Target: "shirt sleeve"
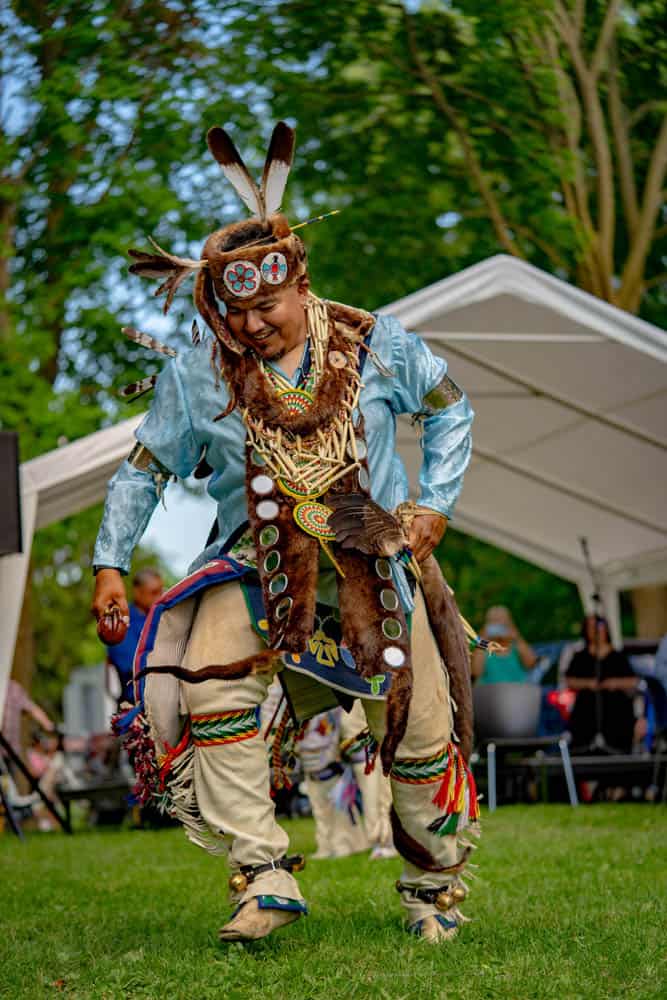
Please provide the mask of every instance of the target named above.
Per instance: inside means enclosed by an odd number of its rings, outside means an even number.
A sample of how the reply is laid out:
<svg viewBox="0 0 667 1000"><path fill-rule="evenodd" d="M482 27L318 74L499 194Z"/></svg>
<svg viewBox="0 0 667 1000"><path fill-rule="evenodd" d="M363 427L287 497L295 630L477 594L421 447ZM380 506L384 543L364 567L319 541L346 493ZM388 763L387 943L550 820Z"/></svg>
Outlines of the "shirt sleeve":
<svg viewBox="0 0 667 1000"><path fill-rule="evenodd" d="M423 458L420 475L420 504L450 517L462 488L464 473L470 461L472 445L471 430L474 413L465 394L447 375L447 361L433 354L421 338L404 330L398 321L392 319L392 368L394 376L393 408L397 414L413 414L422 422L422 443Z"/></svg>
<svg viewBox="0 0 667 1000"><path fill-rule="evenodd" d="M103 516L93 553L93 565L115 567L125 573L129 572L133 552L143 534L158 501L158 488L152 473L134 468L126 459L109 482Z"/></svg>
<svg viewBox="0 0 667 1000"><path fill-rule="evenodd" d="M93 565L116 567L125 573L129 572L132 554L144 533L160 496L159 480L150 469L145 470L136 468L125 460L109 483L103 517L96 543L93 558ZM158 378L154 397L150 409L136 432L136 439L149 450L167 471L185 479L196 466L200 452L193 429L190 406L186 391L182 365L179 358L174 358L167 363Z"/></svg>
<svg viewBox="0 0 667 1000"><path fill-rule="evenodd" d="M197 464L201 449L195 437L190 399L187 390L186 360L177 357L167 363L159 376L152 405L136 432L137 440L147 448L171 473L181 478L189 476Z"/></svg>

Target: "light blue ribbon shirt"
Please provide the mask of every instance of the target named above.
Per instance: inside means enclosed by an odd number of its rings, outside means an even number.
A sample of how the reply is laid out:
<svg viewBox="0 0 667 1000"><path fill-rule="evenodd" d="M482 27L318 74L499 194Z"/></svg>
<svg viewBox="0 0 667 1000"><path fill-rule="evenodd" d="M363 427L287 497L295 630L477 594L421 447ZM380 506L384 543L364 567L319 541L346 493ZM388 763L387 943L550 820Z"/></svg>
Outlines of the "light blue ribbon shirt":
<svg viewBox="0 0 667 1000"><path fill-rule="evenodd" d="M218 505L219 541L201 554L194 565L202 565L248 517L245 493L244 426L237 410L219 422L213 420L227 405L228 395L224 382L217 386L210 360L212 340L206 336L198 346L185 349L167 363L158 378L153 403L136 433L137 438L170 472L183 479L192 473L206 445L206 460L213 470L207 489ZM418 336L406 332L394 317L379 315L369 344L394 376L382 375L368 357L363 368L359 407L364 417L372 496L387 511L408 499L409 485L405 468L396 450L396 417L401 414L425 414L424 397L440 383L447 372L446 360L435 356ZM462 487L463 475L470 459L472 411L465 394L456 402L423 417L421 442L423 455L418 503L450 517ZM129 571L132 553L141 538L160 497L153 474L137 469L125 460L109 483L103 518L94 552L93 564ZM404 604L411 605L402 572L395 573Z"/></svg>

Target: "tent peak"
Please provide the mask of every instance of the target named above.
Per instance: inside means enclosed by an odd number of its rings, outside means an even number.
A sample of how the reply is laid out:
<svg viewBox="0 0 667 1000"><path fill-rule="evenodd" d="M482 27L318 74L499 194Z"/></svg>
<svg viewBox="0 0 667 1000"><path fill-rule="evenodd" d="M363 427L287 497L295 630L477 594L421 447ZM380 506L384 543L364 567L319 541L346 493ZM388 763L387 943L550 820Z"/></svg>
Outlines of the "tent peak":
<svg viewBox="0 0 667 1000"><path fill-rule="evenodd" d="M428 322L448 313L499 296L509 296L520 302L536 304L594 331L603 336L639 350L663 362L667 361L667 338L661 329L525 261L507 254L497 254L446 277L381 308L379 312L393 315L405 325L414 329L423 329Z"/></svg>

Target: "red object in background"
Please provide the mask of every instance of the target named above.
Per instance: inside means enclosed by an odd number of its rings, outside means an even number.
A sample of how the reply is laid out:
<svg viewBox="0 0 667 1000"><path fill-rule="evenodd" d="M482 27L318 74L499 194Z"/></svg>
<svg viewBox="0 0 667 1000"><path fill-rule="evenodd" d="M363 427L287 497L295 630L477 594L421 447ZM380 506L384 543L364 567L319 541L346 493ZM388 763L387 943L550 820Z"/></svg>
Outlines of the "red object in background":
<svg viewBox="0 0 667 1000"><path fill-rule="evenodd" d="M546 696L547 703L558 711L564 723L568 722L573 707L576 699L576 692L568 688L548 692Z"/></svg>

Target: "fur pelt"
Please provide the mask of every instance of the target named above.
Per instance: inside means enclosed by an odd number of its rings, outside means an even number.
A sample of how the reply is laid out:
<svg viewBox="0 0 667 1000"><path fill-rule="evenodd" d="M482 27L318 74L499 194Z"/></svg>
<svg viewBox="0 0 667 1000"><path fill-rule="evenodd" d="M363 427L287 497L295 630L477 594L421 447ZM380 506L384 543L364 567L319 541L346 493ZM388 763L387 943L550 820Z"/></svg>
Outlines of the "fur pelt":
<svg viewBox="0 0 667 1000"><path fill-rule="evenodd" d="M248 261L259 268L264 257L270 253L280 253L285 256L288 269L288 277L279 288L284 288L294 283L306 270L306 253L304 244L300 237L292 232L285 217L280 214L275 214L266 220L267 236L229 250L224 250L224 244L232 232L241 232L249 226L247 221L236 223L215 232L209 236L202 250L202 258L208 262L208 270L211 275L218 297L224 301L233 302L236 298L224 284L223 274L227 265L236 261ZM253 301L276 289L260 281L257 296L241 299L246 304L252 305Z"/></svg>
<svg viewBox="0 0 667 1000"><path fill-rule="evenodd" d="M248 676L271 673L282 663L280 653L273 649L267 649L244 659L221 665L211 665L195 670L190 670L178 665L157 665L146 667L137 674L136 681L152 673L163 673L172 675L185 682L198 684L210 680L237 680Z"/></svg>
<svg viewBox="0 0 667 1000"><path fill-rule="evenodd" d="M395 757L396 751L406 732L413 686L413 675L411 662L409 657L404 666L393 671L391 687L387 696L386 707L386 731L380 750L380 756L384 777L389 775Z"/></svg>
<svg viewBox="0 0 667 1000"><path fill-rule="evenodd" d="M394 844L399 854L407 861L423 871L452 875L460 873L466 865L472 851L472 847L465 847L459 859L454 865L442 867L433 856L430 851L416 840L404 829L394 806L392 805L390 815Z"/></svg>
<svg viewBox="0 0 667 1000"><path fill-rule="evenodd" d="M366 678L381 672L391 671L392 679L386 702L386 730L380 751L383 773L387 776L393 762L397 747L405 735L412 692L412 671L410 641L406 618L399 599L396 611L386 612L382 606L380 598L382 590L394 590L393 581L381 579L376 570L377 555L365 555L357 549L346 548L334 543L335 556L345 576L338 578L338 594L343 637L355 661L357 671ZM405 659L403 667L393 669L384 664L382 653L387 646L395 646L403 652ZM334 495L359 493L357 473L353 472L342 479L332 491ZM383 617L393 617L403 626L400 639L386 639L380 629ZM363 421L360 421L355 433L363 433ZM362 467L368 472L367 460L363 460Z"/></svg>
<svg viewBox="0 0 667 1000"><path fill-rule="evenodd" d="M385 612L380 603L379 593L383 589L391 589L391 583L378 577L374 567L375 557L364 556L357 551L334 546L335 556L346 576L337 580L342 632L345 642L354 658L357 670L365 678L381 672L391 672L392 682L386 700L386 730L380 751L383 773L387 775L392 765L396 750L406 732L412 689L412 671L407 623L401 606L391 613ZM403 633L400 640L386 639L381 632L381 618L389 614L403 625ZM399 647L405 655L405 664L400 668L392 669L385 665L382 656L383 649L389 645Z"/></svg>
<svg viewBox="0 0 667 1000"><path fill-rule="evenodd" d="M351 338L357 341L366 336L375 323L375 317L369 312L355 308L345 304L327 300L328 311L338 331L347 339Z"/></svg>
<svg viewBox="0 0 667 1000"><path fill-rule="evenodd" d="M315 391L312 406L304 413L290 414L284 404L268 383L253 355L247 354L235 361L233 371L225 370L224 375L233 390L239 408L244 409L248 407L254 419L262 419L266 426L273 429L279 428L306 437L327 426L336 418L344 414L341 404L351 377L349 368L337 369L326 361L323 375ZM328 352L349 350L350 345L330 321Z"/></svg>
<svg viewBox="0 0 667 1000"><path fill-rule="evenodd" d="M448 670L451 696L456 706L455 727L464 759L469 762L473 744L473 715L470 661L467 641L455 600L446 583L439 565L434 556L430 556L422 565L422 584L428 617L442 657Z"/></svg>
<svg viewBox="0 0 667 1000"><path fill-rule="evenodd" d="M293 519L295 499L282 493L276 484L270 494L259 497L254 494L250 484L253 477L264 472L264 468L252 462L252 448L248 444L246 454L246 490L250 522L259 556L258 567L269 624L269 641L272 646L294 653L303 652L313 631L319 554L319 542L299 529ZM280 429L292 435L300 434L306 437L341 416L341 405L351 378L350 368L337 369L327 361L326 370L316 389L311 409L302 414L291 414L270 385L253 355L243 354L232 370L227 366L225 376L231 384L231 393L240 408L248 407L254 419L261 419L267 427ZM266 554L260 543L260 532L265 523L256 516L257 503L270 499L278 505L279 513L275 523L281 535L275 547L281 554L280 572L287 574L289 583L287 592L273 596L269 589L270 577L263 569L263 561ZM329 350L345 351L350 344L339 334L330 317ZM286 595L294 601L288 616L280 621L271 612Z"/></svg>

